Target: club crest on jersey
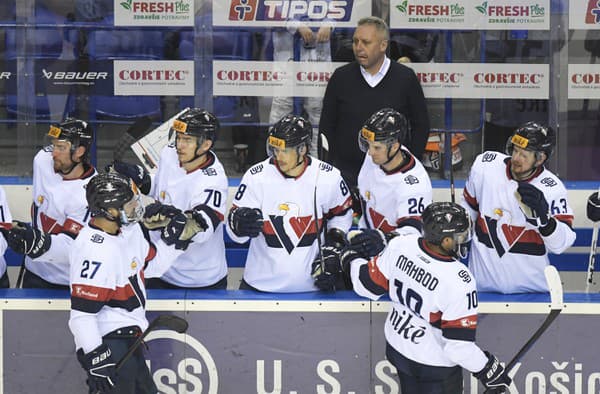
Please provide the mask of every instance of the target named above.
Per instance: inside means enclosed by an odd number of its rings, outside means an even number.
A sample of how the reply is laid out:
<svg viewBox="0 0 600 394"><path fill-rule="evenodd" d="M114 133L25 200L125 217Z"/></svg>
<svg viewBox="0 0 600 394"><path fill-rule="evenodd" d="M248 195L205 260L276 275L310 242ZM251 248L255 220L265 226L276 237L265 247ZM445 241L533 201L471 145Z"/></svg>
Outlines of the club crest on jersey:
<svg viewBox="0 0 600 394"><path fill-rule="evenodd" d="M297 203L285 202L278 204L278 213L273 215L269 215L270 222L266 227L265 236L268 246L276 248L285 248L288 253L291 253L296 247L311 246L316 237L316 228L313 215L301 216L300 208Z"/></svg>
<svg viewBox="0 0 600 394"><path fill-rule="evenodd" d="M371 193L370 191L366 191L365 196L367 201L369 201L371 198Z"/></svg>
<svg viewBox="0 0 600 394"><path fill-rule="evenodd" d="M138 264L138 262L134 259L133 261L132 259L131 266L130 264L132 270L135 270L137 268Z"/></svg>

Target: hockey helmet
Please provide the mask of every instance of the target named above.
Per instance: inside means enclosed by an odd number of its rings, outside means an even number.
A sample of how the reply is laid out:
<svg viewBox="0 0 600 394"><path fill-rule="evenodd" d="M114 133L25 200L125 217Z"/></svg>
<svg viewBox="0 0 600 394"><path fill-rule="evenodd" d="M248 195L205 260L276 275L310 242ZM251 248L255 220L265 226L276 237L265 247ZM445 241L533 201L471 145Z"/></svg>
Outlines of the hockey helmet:
<svg viewBox="0 0 600 394"><path fill-rule="evenodd" d="M273 125L269 130L267 140L267 153L269 156L273 156L273 149L297 148L304 144L307 148L307 152L310 147L312 135L312 124L307 120L302 117L291 114L286 115Z"/></svg>
<svg viewBox="0 0 600 394"><path fill-rule="evenodd" d="M198 137L198 144L202 143L205 139L209 139L215 142L220 126L218 119L210 112L206 110L198 108L191 108L179 116L174 122L171 129L176 132L192 136Z"/></svg>
<svg viewBox="0 0 600 394"><path fill-rule="evenodd" d="M69 141L71 144L71 153L79 146L83 146L86 148L86 152L85 156L87 157L93 140L93 130L87 122L73 118L66 118L63 122L54 124L51 125L47 135L51 138L60 141Z"/></svg>
<svg viewBox="0 0 600 394"><path fill-rule="evenodd" d="M404 115L392 108L384 108L376 112L368 119L359 132L358 139L360 150L367 153L369 146L369 142L380 142L389 146L395 142L404 143L409 133L410 129L409 123L407 119Z"/></svg>
<svg viewBox="0 0 600 394"><path fill-rule="evenodd" d="M471 221L469 215L463 207L453 202L434 202L425 208L422 214L423 226L423 235L426 240L435 245L440 245L445 237L452 237L455 244L454 252L463 257L459 251L460 246L468 243L471 239Z"/></svg>
<svg viewBox="0 0 600 394"><path fill-rule="evenodd" d="M143 207L141 204L139 193L133 182L125 176L115 172L102 173L95 176L89 181L86 187L86 198L92 217L102 216L110 220L118 221L120 225L127 225L141 220L143 213ZM113 208L119 211L119 215L117 218L108 212L109 208ZM127 205L133 203L134 209L127 215Z"/></svg>
<svg viewBox="0 0 600 394"><path fill-rule="evenodd" d="M543 126L536 122L527 122L516 129L513 134L508 140L506 144L506 154L512 155L514 145L526 150L536 152L536 161L540 152L544 152L547 159L552 155L556 141L556 136L554 130L550 127Z"/></svg>

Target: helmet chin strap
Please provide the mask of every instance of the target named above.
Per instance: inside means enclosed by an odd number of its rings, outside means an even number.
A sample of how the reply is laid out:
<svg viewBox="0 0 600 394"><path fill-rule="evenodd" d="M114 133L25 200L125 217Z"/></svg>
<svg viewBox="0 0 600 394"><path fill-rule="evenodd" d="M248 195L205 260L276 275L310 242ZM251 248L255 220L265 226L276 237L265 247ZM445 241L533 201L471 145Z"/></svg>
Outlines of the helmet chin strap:
<svg viewBox="0 0 600 394"><path fill-rule="evenodd" d="M391 147L389 148L388 149L387 155L388 159L386 162L381 165L382 166L384 166L391 162L398 154L402 152L401 147L399 146L396 152L392 155L390 155Z"/></svg>
<svg viewBox="0 0 600 394"><path fill-rule="evenodd" d="M199 137L195 137L197 138L197 147L195 151L194 152L194 157L189 160L185 162L181 162L181 164L188 164L202 157L207 155L207 154L210 149L203 152L204 153L198 154L198 152L201 146L204 141L200 142L199 139Z"/></svg>
<svg viewBox="0 0 600 394"><path fill-rule="evenodd" d="M70 174L74 169L77 165L81 163L81 161L77 162L72 159L74 151L73 151L69 157L70 160L72 164L68 170L69 171L58 171L61 175L65 176Z"/></svg>

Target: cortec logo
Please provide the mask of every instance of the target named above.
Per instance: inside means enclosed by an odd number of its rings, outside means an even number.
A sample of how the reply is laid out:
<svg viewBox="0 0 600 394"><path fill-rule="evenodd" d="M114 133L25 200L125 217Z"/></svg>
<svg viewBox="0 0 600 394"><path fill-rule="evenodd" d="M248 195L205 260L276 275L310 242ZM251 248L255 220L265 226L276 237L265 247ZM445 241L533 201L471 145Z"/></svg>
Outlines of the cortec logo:
<svg viewBox="0 0 600 394"><path fill-rule="evenodd" d="M219 70L217 73L217 79L223 81L280 81L286 79L286 73L279 71L269 71L247 70Z"/></svg>
<svg viewBox="0 0 600 394"><path fill-rule="evenodd" d="M210 353L202 343L188 334L182 334L167 330L154 330L147 337L146 342L152 342L152 348L168 347L169 352L155 352L154 354L163 355L169 353L181 354L184 358L175 361L170 357L162 357L168 361L161 359L155 360L151 358L147 362L159 392L170 393L180 392L181 387L185 387L186 392L202 394L217 394L219 382L217 367ZM173 348L182 346L186 348L173 352Z"/></svg>
<svg viewBox="0 0 600 394"><path fill-rule="evenodd" d="M334 21L349 21L354 0L231 0L229 16L229 20L236 21L281 21L299 19L307 19L313 21L321 21L325 20Z"/></svg>
<svg viewBox="0 0 600 394"><path fill-rule="evenodd" d="M301 71L296 74L296 80L300 82L328 82L333 72L318 71L320 72L315 71L309 72Z"/></svg>
<svg viewBox="0 0 600 394"><path fill-rule="evenodd" d="M118 74L119 79L124 80L147 81L162 81L181 80L185 80L188 75L188 70L135 70L121 70Z"/></svg>
<svg viewBox="0 0 600 394"><path fill-rule="evenodd" d="M531 74L527 73L476 73L474 76L474 82L478 84L492 84L515 85L538 85L542 83L543 75L535 73Z"/></svg>
<svg viewBox="0 0 600 394"><path fill-rule="evenodd" d="M576 73L571 76L571 81L573 84L580 85L599 85L600 83L600 74L596 73Z"/></svg>
<svg viewBox="0 0 600 394"><path fill-rule="evenodd" d="M461 80L464 75L463 73L436 72L417 72L417 77L421 83L451 83L458 84Z"/></svg>
<svg viewBox="0 0 600 394"><path fill-rule="evenodd" d="M599 24L600 22L600 0L588 0L587 10L585 16L585 23L588 24Z"/></svg>
<svg viewBox="0 0 600 394"><path fill-rule="evenodd" d="M180 1L167 2L141 1L126 0L126 1L120 3L121 7L129 11L140 13L173 13L177 14L182 13L188 13L190 10L190 4L182 0Z"/></svg>

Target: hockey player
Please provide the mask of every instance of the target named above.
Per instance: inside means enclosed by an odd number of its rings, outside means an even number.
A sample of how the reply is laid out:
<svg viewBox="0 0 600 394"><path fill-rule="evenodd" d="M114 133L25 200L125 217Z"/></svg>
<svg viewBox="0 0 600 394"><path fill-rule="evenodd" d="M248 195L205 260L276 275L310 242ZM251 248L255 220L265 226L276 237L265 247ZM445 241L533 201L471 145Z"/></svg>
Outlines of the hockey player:
<svg viewBox="0 0 600 394"><path fill-rule="evenodd" d="M151 196L159 203L146 207L145 225L152 228L154 220L160 229L163 217L171 219L167 226L151 233L152 240L156 242L160 237L168 245L174 244L176 248L185 250L164 274L164 262L155 265L158 270L150 269L147 273L147 288L162 288L223 289L227 288L227 266L223 236L223 225L228 192L228 181L224 168L212 150L219 130L219 120L211 113L203 109L193 108L180 115L174 122L171 132L175 135L175 142L165 147L161 153L156 176L153 180L137 166L118 162L114 164L115 169L132 177L136 183L145 189L150 189ZM196 222L195 236L189 240L186 227L191 221L186 221L186 217ZM160 278L151 278L158 271Z"/></svg>
<svg viewBox="0 0 600 394"><path fill-rule="evenodd" d="M252 289L267 292L301 292L318 290L311 275L311 268L316 257L325 254L319 251L321 232L328 228L323 244L328 247L336 242L343 243L343 235L351 226L351 197L348 189L338 170L330 165L308 155L312 131L312 125L301 117L289 114L285 116L270 128L267 143L268 159L256 164L245 173L235 195L228 217L227 232L234 241L241 243L251 240L243 278L240 289ZM335 279L335 275L323 272L315 274L319 286L322 278L330 285L329 278Z"/></svg>
<svg viewBox="0 0 600 394"><path fill-rule="evenodd" d="M0 186L0 231L4 232L12 227L12 216L8 204L5 193L4 188ZM7 264L4 257L8 244L4 237L0 237L0 288L9 288L10 284L8 275L7 270Z"/></svg>
<svg viewBox="0 0 600 394"><path fill-rule="evenodd" d="M422 164L402 145L409 132L410 127L406 117L394 109L386 108L378 111L370 117L359 132L358 141L361 151L367 153L358 176L358 185L363 213L359 223L360 228L380 230L388 239L399 234L421 234L421 214L426 206L432 202L432 188L430 179ZM372 257L383 249L381 238L372 232L364 231L352 238L352 243L357 245L357 251L363 250L363 257Z"/></svg>
<svg viewBox="0 0 600 394"><path fill-rule="evenodd" d="M135 223L142 219L143 208L128 179L119 174L103 173L92 178L86 188L86 197L92 216L89 224L82 229L70 248L70 264L71 308L69 327L74 337L78 360L88 375L87 383L91 393L101 392L120 393L157 393L156 389L142 353L142 347L124 364L117 375L115 369L116 363L148 325L145 314L146 295L143 269L156 253L154 246L146 240L141 227Z"/></svg>
<svg viewBox="0 0 600 394"><path fill-rule="evenodd" d="M33 193L34 199L32 207L33 226L22 223L6 234L9 246L18 253L26 254L23 288L36 288L69 289L69 267L65 251L88 219L88 213L84 187L92 176L96 174L96 170L90 163L90 150L93 139L93 131L87 123L81 120L68 118L61 123L52 125L48 133L51 143L36 154L33 163ZM52 252L44 254L51 248Z"/></svg>
<svg viewBox="0 0 600 394"><path fill-rule="evenodd" d="M423 238L415 233L392 239L382 254L369 260L362 259L355 251L348 249L343 254L342 261L346 272L350 272L355 291L360 295L375 300L386 294L391 298L392 306L385 323L386 357L397 369L402 393L419 393L454 394L463 392L462 368L469 370L492 393L503 393L512 382L496 357L480 349L475 343L477 323L477 293L475 281L468 269L457 259L471 235L471 225L467 212L458 204L447 202L436 202L428 206L423 213Z"/></svg>
<svg viewBox="0 0 600 394"><path fill-rule="evenodd" d="M516 129L507 142L507 155L487 150L475 159L463 192L463 205L469 212L475 224L475 235L469 257L469 267L477 280L478 290L506 293L548 292L544 274L544 267L549 264L548 251L559 255L574 243L575 233L572 228L573 214L568 202L566 189L558 177L545 168L544 164L552 153L555 143L555 135L552 129L533 122L529 122Z"/></svg>

